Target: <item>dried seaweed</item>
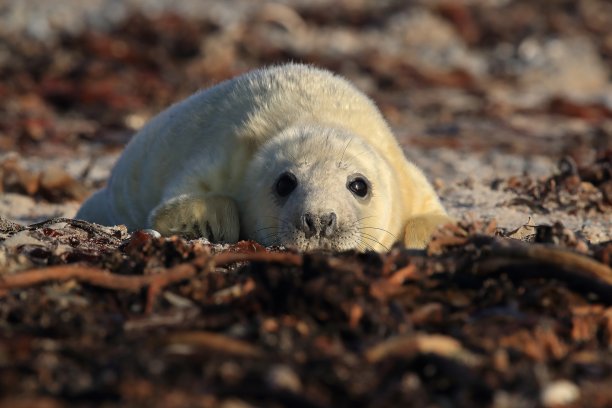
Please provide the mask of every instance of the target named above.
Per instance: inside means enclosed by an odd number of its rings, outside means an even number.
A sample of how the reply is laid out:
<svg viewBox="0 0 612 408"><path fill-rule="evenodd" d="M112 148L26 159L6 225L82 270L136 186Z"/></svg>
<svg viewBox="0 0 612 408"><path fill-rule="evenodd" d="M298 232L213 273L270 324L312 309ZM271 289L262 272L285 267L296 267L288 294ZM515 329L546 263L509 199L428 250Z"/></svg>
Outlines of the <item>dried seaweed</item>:
<svg viewBox="0 0 612 408"><path fill-rule="evenodd" d="M10 380L11 376L52 375L33 389L64 401L86 398L93 393L101 393L108 403L159 403L173 389L189 402L204 396L213 406L233 397L255 404L277 404L281 406L390 406L417 401L429 404L440 399L484 407L500 392L528 399L541 385L523 382L538 375L534 360L560 375L586 366L590 370L612 370L612 360L606 354L611 336L609 305L612 297L612 269L601 262L601 250L610 246L588 247L585 254L556 245L527 243L499 236L494 222L453 225L439 232L426 253L395 248L388 254L270 252L246 241L225 249L197 240L158 238L139 232L119 242L111 239L101 245L100 254L117 250L124 257L139 250L147 262L102 261L105 257L0 275L0 287L3 291L0 312L10 325L2 341L6 356L0 384L26 390ZM79 249L100 236L99 227L81 221L53 220L23 229L32 235L62 221L62 234L79 236ZM36 327L48 327L32 338L29 332ZM85 383L73 383L76 375L91 379ZM81 306L65 308L77 299L85 299ZM56 370L60 367L74 367L62 376ZM149 384L134 395L134 384ZM584 361L585 346L594 357ZM111 368L105 362L111 355L116 362ZM595 377L575 374L574 381ZM43 357L59 362L50 367ZM75 318L88 324L74 326ZM29 354L15 353L25 346ZM106 381L101 372L113 373ZM554 234L563 236L564 231L558 228ZM18 248L25 257L33 255Z"/></svg>

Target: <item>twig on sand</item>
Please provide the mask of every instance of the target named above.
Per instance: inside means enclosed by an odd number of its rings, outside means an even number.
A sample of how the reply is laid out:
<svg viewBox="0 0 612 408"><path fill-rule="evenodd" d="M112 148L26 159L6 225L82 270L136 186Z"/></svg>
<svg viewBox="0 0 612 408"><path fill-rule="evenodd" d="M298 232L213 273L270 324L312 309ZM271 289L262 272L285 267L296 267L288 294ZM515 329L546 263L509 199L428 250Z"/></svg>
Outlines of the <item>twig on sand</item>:
<svg viewBox="0 0 612 408"><path fill-rule="evenodd" d="M34 230L46 227L50 225L61 223L65 223L75 228L83 230L92 235L96 235L96 234L104 236L115 242L120 242L120 239L119 239L108 232L103 230L103 227L95 224L80 220L62 217L58 217L52 219L46 220L41 222L28 225L27 228L29 230Z"/></svg>
<svg viewBox="0 0 612 408"><path fill-rule="evenodd" d="M159 274L134 276L115 274L103 269L79 265L62 265L30 270L9 275L0 276L0 293L15 289L28 287L52 281L65 281L73 279L81 283L113 290L123 290L131 292L138 292L148 286L146 312L151 313L155 299L163 288L173 283L187 279L195 275L198 270L192 263L177 265Z"/></svg>
<svg viewBox="0 0 612 408"><path fill-rule="evenodd" d="M265 356L263 350L244 341L227 336L222 334L204 331L190 331L184 332L173 333L166 337L166 342L172 346L180 345L189 346L203 351L207 351L212 354L217 353L239 357L250 358L257 358Z"/></svg>
<svg viewBox="0 0 612 408"><path fill-rule="evenodd" d="M409 335L397 335L376 344L365 350L363 354L366 360L372 363L377 363L389 358L404 358L409 359L421 354L434 354L446 358L456 360L469 365L474 365L478 363L479 359L461 345L457 339L445 335L420 333L414 333Z"/></svg>
<svg viewBox="0 0 612 408"><path fill-rule="evenodd" d="M274 262L297 266L301 265L302 261L301 255L289 253L279 253L257 252L255 253L222 253L212 256L199 257L187 263L179 264L160 273L148 275L128 275L116 274L104 269L80 265L60 265L28 270L8 275L0 275L0 293L11 290L33 286L53 281L65 281L73 279L90 285L113 290L123 290L131 292L138 292L147 287L147 301L145 311L150 314L158 294L166 287L174 283L188 279L194 276L201 270L210 270L216 266L225 266L239 262Z"/></svg>
<svg viewBox="0 0 612 408"><path fill-rule="evenodd" d="M290 266L301 266L303 262L303 257L301 254L286 252L260 252L244 253L224 252L214 255L213 260L215 266L225 266L240 262L265 262L278 263Z"/></svg>
<svg viewBox="0 0 612 408"><path fill-rule="evenodd" d="M540 244L526 243L520 241L499 239L479 236L473 239L473 244L480 240L477 245L482 251L478 258L470 264L469 271L477 275L488 275L503 272L511 276L532 277L551 277L580 285L594 292L605 295L612 302L612 268L589 257L568 250Z"/></svg>

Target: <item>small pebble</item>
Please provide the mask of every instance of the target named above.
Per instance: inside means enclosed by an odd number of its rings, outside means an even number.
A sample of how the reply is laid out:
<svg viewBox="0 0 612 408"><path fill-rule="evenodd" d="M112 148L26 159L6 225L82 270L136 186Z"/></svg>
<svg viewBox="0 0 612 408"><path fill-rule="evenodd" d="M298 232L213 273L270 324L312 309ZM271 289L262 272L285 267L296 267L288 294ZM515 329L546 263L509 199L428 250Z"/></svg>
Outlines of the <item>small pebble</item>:
<svg viewBox="0 0 612 408"><path fill-rule="evenodd" d="M567 405L576 401L580 396L580 390L577 385L567 380L559 380L549 384L542 390L541 399L542 404L546 407L551 407Z"/></svg>
<svg viewBox="0 0 612 408"><path fill-rule="evenodd" d="M268 374L268 381L270 385L274 388L284 390L288 390L295 393L299 393L302 387L301 381L299 377L294 370L289 367L285 365L279 365L272 367Z"/></svg>

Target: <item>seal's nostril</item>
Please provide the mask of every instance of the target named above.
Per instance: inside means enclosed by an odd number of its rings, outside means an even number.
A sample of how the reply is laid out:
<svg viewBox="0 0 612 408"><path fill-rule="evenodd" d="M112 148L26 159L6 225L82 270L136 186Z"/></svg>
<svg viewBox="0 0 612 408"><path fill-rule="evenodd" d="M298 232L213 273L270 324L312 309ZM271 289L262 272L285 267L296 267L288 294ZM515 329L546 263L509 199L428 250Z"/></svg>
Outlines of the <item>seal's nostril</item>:
<svg viewBox="0 0 612 408"><path fill-rule="evenodd" d="M322 217L322 221L323 221L325 226L328 227L334 227L336 223L336 214L333 212L324 217Z"/></svg>
<svg viewBox="0 0 612 408"><path fill-rule="evenodd" d="M336 228L337 218L335 212L331 212L331 213L324 215L321 216L320 219L322 227L322 235L325 236L329 236L333 233Z"/></svg>
<svg viewBox="0 0 612 408"><path fill-rule="evenodd" d="M317 233L317 229L314 218L311 213L305 213L302 217L302 228L306 236L306 238L310 238L311 237Z"/></svg>

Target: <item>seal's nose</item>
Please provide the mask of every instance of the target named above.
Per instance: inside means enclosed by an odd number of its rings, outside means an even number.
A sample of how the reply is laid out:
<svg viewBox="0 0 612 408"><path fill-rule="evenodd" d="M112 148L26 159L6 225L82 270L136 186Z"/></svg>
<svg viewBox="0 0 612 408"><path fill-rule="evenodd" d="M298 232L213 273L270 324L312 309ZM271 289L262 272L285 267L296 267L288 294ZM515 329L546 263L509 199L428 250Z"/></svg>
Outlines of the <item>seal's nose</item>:
<svg viewBox="0 0 612 408"><path fill-rule="evenodd" d="M308 212L302 216L301 223L301 228L304 232L307 239L318 234L325 237L332 235L336 228L337 222L337 217L335 212L324 213L318 216Z"/></svg>

